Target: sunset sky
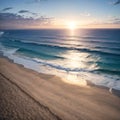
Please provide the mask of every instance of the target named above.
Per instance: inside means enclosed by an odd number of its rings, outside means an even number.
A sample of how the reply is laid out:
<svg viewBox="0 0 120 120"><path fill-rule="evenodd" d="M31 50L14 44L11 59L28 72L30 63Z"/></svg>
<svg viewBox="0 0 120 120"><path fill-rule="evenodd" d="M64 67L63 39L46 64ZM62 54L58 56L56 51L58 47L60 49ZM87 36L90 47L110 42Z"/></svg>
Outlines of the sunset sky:
<svg viewBox="0 0 120 120"><path fill-rule="evenodd" d="M83 28L120 28L120 0L0 0L0 28L3 29L23 29L28 28L26 29L33 28L37 29L44 28L52 28L50 29L59 28L66 28L70 27Z"/></svg>

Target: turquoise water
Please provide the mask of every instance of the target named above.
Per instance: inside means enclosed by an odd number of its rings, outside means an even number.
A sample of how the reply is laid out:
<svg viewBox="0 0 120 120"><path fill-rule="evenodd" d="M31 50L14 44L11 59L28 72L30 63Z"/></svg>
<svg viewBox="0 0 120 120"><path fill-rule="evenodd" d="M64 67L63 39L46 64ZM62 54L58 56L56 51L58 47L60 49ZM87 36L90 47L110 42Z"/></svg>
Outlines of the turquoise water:
<svg viewBox="0 0 120 120"><path fill-rule="evenodd" d="M0 49L4 54L4 55L17 62L24 65L24 67L26 63L28 67L32 69L36 65L29 65L25 62L22 61L30 61L28 62L32 61L32 64L37 64L41 70L42 72L46 73L48 68L48 71L52 69L54 71L67 73L67 74L71 72L77 75L81 74L81 73L86 75L84 76L89 76L87 75L91 74L91 76L95 76L94 79L96 79L96 75L101 76L102 81L103 82L100 82L101 80L96 80L94 81L90 76L86 79L91 81L97 83L110 87L115 85L117 80L117 85L116 89L120 89L120 29L86 29L82 30L76 30L72 31L68 30L11 30L1 31L0 38L0 43L1 49ZM111 86L111 82L112 80L112 84Z"/></svg>

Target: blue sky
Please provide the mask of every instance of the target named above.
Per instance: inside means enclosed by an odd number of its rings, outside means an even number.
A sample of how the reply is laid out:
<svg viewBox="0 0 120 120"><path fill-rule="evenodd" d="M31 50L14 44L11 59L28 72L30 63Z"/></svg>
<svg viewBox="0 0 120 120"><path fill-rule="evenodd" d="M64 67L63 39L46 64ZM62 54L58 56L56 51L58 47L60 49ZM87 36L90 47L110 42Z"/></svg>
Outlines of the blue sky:
<svg viewBox="0 0 120 120"><path fill-rule="evenodd" d="M1 0L0 5L0 24L1 28L6 29L13 28L65 28L69 22L74 22L78 28L81 27L85 28L88 27L97 28L95 27L106 28L120 28L120 0L21 0L23 1L17 0ZM23 27L21 26L24 25Z"/></svg>

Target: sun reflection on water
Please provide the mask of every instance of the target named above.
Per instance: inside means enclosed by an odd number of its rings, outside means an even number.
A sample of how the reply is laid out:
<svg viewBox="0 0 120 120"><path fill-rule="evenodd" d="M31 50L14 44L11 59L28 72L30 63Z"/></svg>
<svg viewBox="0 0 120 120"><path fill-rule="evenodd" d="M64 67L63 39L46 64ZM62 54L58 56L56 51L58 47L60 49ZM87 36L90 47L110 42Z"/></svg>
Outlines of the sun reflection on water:
<svg viewBox="0 0 120 120"><path fill-rule="evenodd" d="M87 84L85 80L77 74L79 74L77 71L79 71L81 68L81 70L86 67L83 61L84 61L85 57L85 54L81 53L81 54L78 52L74 50L72 51L67 52L65 56L67 57L67 59L65 63L65 65L67 68L71 68L67 71L66 80L65 82L72 84L86 86ZM71 71L75 71L77 72L73 72Z"/></svg>
<svg viewBox="0 0 120 120"><path fill-rule="evenodd" d="M78 73L77 70L79 71L81 69L81 70L86 68L86 65L84 61L86 61L86 57L89 55L86 53L80 53L80 51L74 50L70 50L68 51L64 54L64 56L66 59L65 63L64 61L64 66L68 67L66 68L71 68L69 69L68 69L67 73L66 78L64 81L70 84L78 85L83 86L87 86L87 83L85 79L80 76L79 77L79 72ZM69 32L69 34L71 41L69 41L69 44L71 44L71 46L74 45L79 45L79 40L73 40L76 39L75 36L77 31L75 29L71 29ZM74 71L75 71L77 72L73 72Z"/></svg>

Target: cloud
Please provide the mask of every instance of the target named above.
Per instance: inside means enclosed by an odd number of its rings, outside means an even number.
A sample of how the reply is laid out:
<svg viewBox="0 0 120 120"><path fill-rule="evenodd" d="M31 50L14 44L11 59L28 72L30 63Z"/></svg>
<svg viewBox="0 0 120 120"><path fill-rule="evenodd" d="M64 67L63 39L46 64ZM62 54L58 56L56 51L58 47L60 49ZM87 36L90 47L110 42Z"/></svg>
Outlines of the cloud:
<svg viewBox="0 0 120 120"><path fill-rule="evenodd" d="M54 18L47 17L43 16L39 16L38 18L30 17L25 17L25 16L12 13L0 13L0 28L4 29L8 29L9 27L9 29L20 28L34 28L38 27L36 28L40 27L39 28L50 25L52 22Z"/></svg>
<svg viewBox="0 0 120 120"><path fill-rule="evenodd" d="M12 7L9 7L2 9L2 11L7 11L13 9Z"/></svg>
<svg viewBox="0 0 120 120"><path fill-rule="evenodd" d="M19 13L31 13L27 10L21 10L19 11L17 12Z"/></svg>
<svg viewBox="0 0 120 120"><path fill-rule="evenodd" d="M120 24L120 18L114 18L109 21L113 24Z"/></svg>
<svg viewBox="0 0 120 120"><path fill-rule="evenodd" d="M29 10L21 10L17 12L20 14L28 13L37 17L38 16L40 15L37 13L30 12Z"/></svg>
<svg viewBox="0 0 120 120"><path fill-rule="evenodd" d="M92 22L91 24L98 25L116 25L120 26L120 18L118 17L112 17L110 18L105 21L99 20L99 19Z"/></svg>
<svg viewBox="0 0 120 120"><path fill-rule="evenodd" d="M113 3L115 5L120 4L120 0L117 0L117 1Z"/></svg>
<svg viewBox="0 0 120 120"><path fill-rule="evenodd" d="M14 20L22 18L22 16L16 14L10 13L0 13L0 21L4 20L2 21L6 20L4 21L9 20Z"/></svg>

